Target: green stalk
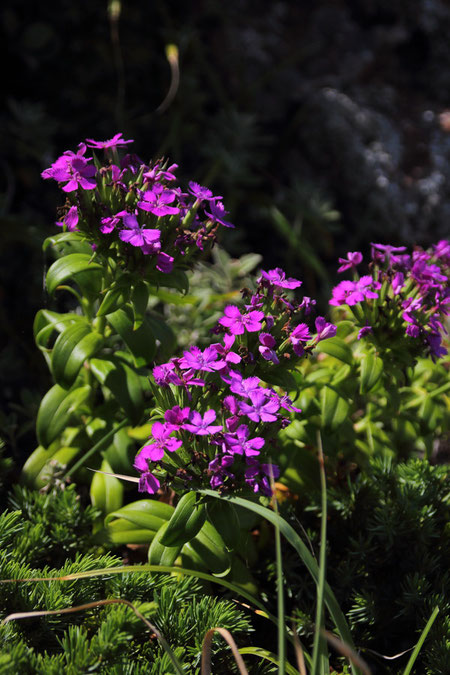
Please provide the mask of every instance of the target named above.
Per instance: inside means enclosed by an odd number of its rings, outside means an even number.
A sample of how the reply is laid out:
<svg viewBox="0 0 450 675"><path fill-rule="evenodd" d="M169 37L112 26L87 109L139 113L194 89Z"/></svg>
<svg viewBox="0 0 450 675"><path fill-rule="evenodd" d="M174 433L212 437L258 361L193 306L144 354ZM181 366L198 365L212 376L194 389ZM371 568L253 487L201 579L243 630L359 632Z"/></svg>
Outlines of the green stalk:
<svg viewBox="0 0 450 675"><path fill-rule="evenodd" d="M317 600L315 629L313 651L311 675L322 675L321 663L328 658L326 642L322 635L321 631L324 620L324 593L325 587L326 565L327 505L326 480L322 443L320 431L317 431L317 440L319 456L320 477L321 487L321 504L322 508L321 521L321 534L319 564L319 573L317 585Z"/></svg>
<svg viewBox="0 0 450 675"><path fill-rule="evenodd" d="M283 576L281 546L281 539L279 519L278 505L275 494L273 500L275 514L277 518L274 525L275 529L276 569L277 567L277 598L278 620L278 671L279 675L285 675L286 653L286 634L284 620L285 620L284 599ZM274 483L273 476L270 476L272 491L274 491Z"/></svg>

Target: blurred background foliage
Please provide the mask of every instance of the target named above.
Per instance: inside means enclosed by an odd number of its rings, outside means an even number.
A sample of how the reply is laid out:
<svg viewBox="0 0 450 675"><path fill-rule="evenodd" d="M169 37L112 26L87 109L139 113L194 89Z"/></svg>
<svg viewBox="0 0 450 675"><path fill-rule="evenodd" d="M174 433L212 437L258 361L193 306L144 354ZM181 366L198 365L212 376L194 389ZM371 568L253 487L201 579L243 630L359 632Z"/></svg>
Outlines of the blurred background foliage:
<svg viewBox="0 0 450 675"><path fill-rule="evenodd" d="M7 76L0 115L0 243L1 405L0 432L18 459L33 447L33 421L39 399L50 385L45 365L32 340L32 318L47 301L41 278L46 262L40 249L44 237L55 231L55 210L60 201L56 187L43 183L39 175L57 156L87 137L106 140L119 131L136 140L133 149L145 159L164 155L179 164L181 181L198 180L223 196L237 230L228 233L222 244L235 259L254 251L263 256L265 267L282 266L290 273L305 280L305 292L326 302L338 256L349 250L366 249L373 238L394 244L428 244L447 233L450 208L450 114L447 110L450 81L450 6L443 0L323 0L312 2L238 0L227 5L217 0L126 2L32 4L24 0L3 3L0 11L1 53ZM235 283L221 283L220 292L235 290Z"/></svg>

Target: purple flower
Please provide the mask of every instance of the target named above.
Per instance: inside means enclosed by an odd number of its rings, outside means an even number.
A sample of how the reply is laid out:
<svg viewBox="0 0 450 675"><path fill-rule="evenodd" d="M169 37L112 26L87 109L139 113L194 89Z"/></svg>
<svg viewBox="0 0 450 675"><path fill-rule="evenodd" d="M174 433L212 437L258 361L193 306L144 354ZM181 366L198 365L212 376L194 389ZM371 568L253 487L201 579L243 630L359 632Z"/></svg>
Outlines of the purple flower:
<svg viewBox="0 0 450 675"><path fill-rule="evenodd" d="M289 340L292 344L294 353L299 357L303 355L304 349L302 343L308 341L311 337L309 332L309 328L306 323L301 323L296 326L289 336Z"/></svg>
<svg viewBox="0 0 450 675"><path fill-rule="evenodd" d="M171 272L173 268L174 259L175 258L164 252L159 252L157 257L156 268L161 272L167 274ZM142 248L144 254L149 252L147 245Z"/></svg>
<svg viewBox="0 0 450 675"><path fill-rule="evenodd" d="M225 218L228 214L223 205L220 201L215 202L210 200L210 212L205 211L206 216L211 219L212 222L227 227L232 228L236 227L232 223L226 220Z"/></svg>
<svg viewBox="0 0 450 675"><path fill-rule="evenodd" d="M255 422L263 421L264 422L273 422L277 420L277 416L275 413L280 409L280 402L275 398L270 396L270 392L265 393L266 390L260 389L258 391L254 391L249 394L251 405L243 401L239 402L239 405L241 412Z"/></svg>
<svg viewBox="0 0 450 675"><path fill-rule="evenodd" d="M190 369L211 372L224 368L226 366L226 362L222 360L218 360L218 354L214 346L207 347L203 352L200 348L194 346L188 351L183 352L183 356L180 360L180 365L182 369Z"/></svg>
<svg viewBox="0 0 450 675"><path fill-rule="evenodd" d="M307 316L311 313L312 307L316 306L316 300L310 298L310 297L306 296L301 300L303 301L299 304L298 309L303 309L306 316Z"/></svg>
<svg viewBox="0 0 450 675"><path fill-rule="evenodd" d="M249 440L249 429L247 425L243 424L236 429L234 434L225 433L224 437L227 449L230 453L244 455L248 457L258 455L265 442L262 437L256 437Z"/></svg>
<svg viewBox="0 0 450 675"><path fill-rule="evenodd" d="M264 359L268 361L272 361L275 365L279 365L279 360L277 355L273 348L276 344L274 337L268 333L261 333L259 336L259 340L261 344L258 349Z"/></svg>
<svg viewBox="0 0 450 675"><path fill-rule="evenodd" d="M222 430L222 425L214 425L210 424L216 419L216 412L211 409L205 412L203 419L200 413L196 411L192 411L189 416L189 423L183 424L182 428L196 435L207 435L215 433Z"/></svg>
<svg viewBox="0 0 450 675"><path fill-rule="evenodd" d="M104 234L108 234L112 232L117 224L118 224L123 216L128 215L127 211L124 210L119 212L115 215L110 217L105 217L101 219L101 224L100 231Z"/></svg>
<svg viewBox="0 0 450 675"><path fill-rule="evenodd" d="M124 140L122 137L122 133L118 133L113 136L113 138L106 141L96 141L92 139L85 139L88 147L99 149L103 149L121 147L125 146L127 144L134 142L133 140Z"/></svg>
<svg viewBox="0 0 450 675"><path fill-rule="evenodd" d="M177 405L170 409L165 412L164 418L167 424L167 427L171 427L175 430L179 429L188 417L190 412L190 407L181 408Z"/></svg>
<svg viewBox="0 0 450 675"><path fill-rule="evenodd" d="M317 342L333 337L336 335L337 328L334 324L326 322L324 317L318 316L315 321L315 325L317 333L315 340Z"/></svg>
<svg viewBox="0 0 450 675"><path fill-rule="evenodd" d="M261 275L258 280L258 283L262 283L266 282L270 285L283 288L289 289L293 289L297 288L302 285L302 282L297 280L293 278L286 278L285 272L280 268L276 268L266 272L263 270L261 271Z"/></svg>
<svg viewBox="0 0 450 675"><path fill-rule="evenodd" d="M76 190L80 187L87 190L96 188L96 182L93 178L97 172L95 166L87 164L91 159L87 159L83 156L86 150L85 144L80 144L79 149L76 154L71 151L67 151L60 157L56 161L50 168L42 172L41 176L45 179L52 178L60 183L68 181L62 189L66 192L72 192Z"/></svg>
<svg viewBox="0 0 450 675"><path fill-rule="evenodd" d="M362 338L368 334L373 332L373 330L371 326L370 325L366 325L359 330L357 337L358 340L362 339Z"/></svg>
<svg viewBox="0 0 450 675"><path fill-rule="evenodd" d="M142 248L144 253L155 253L159 251L160 247L160 230L156 229L152 229L140 228L138 221L135 215L126 213L123 217L123 224L130 230L121 230L118 237L123 241L129 243L134 246Z"/></svg>
<svg viewBox="0 0 450 675"><path fill-rule="evenodd" d="M254 332L259 331L262 327L261 323L264 319L264 312L255 310L243 315L235 305L227 305L224 310L224 316L219 320L219 324L227 328L233 336L243 334L246 329L249 332Z"/></svg>
<svg viewBox="0 0 450 675"><path fill-rule="evenodd" d="M211 190L193 181L189 181L189 190L190 194L194 196L197 200L202 201L207 200L211 202L222 199L221 196L214 197Z"/></svg>
<svg viewBox="0 0 450 675"><path fill-rule="evenodd" d="M159 165L158 163L142 175L149 182L155 182L159 180L163 179L170 182L177 179L174 172L178 167L178 165L174 163L166 169L159 169Z"/></svg>
<svg viewBox="0 0 450 675"><path fill-rule="evenodd" d="M352 268L356 268L357 265L361 263L363 258L362 253L358 252L347 252L347 259L339 258L339 262L341 265L336 272L340 273Z"/></svg>
<svg viewBox="0 0 450 675"><path fill-rule="evenodd" d="M65 225L69 232L75 231L78 223L79 219L78 211L76 206L72 206L67 213L63 219L63 220L56 223L57 226L62 227Z"/></svg>
<svg viewBox="0 0 450 675"><path fill-rule="evenodd" d="M397 272L394 276L392 280L392 290L395 296L399 293L403 286L404 282L404 274L401 272Z"/></svg>
<svg viewBox="0 0 450 675"><path fill-rule="evenodd" d="M164 186L156 183L151 190L147 190L143 194L142 200L138 202L137 206L145 211L150 212L159 217L162 216L177 214L181 211L178 207L168 206L174 201L176 197L175 191L164 188Z"/></svg>
<svg viewBox="0 0 450 675"><path fill-rule="evenodd" d="M211 345L216 350L218 355L222 356L227 364L229 363L236 364L241 362L241 357L235 352L231 351L231 348L236 340L234 335L225 334L223 338L223 344L219 343L215 343Z"/></svg>
<svg viewBox="0 0 450 675"><path fill-rule="evenodd" d="M231 395L227 395L223 400L223 404L226 409L233 415L225 420L225 424L229 432L234 432L239 424L239 408L237 399Z"/></svg>
<svg viewBox="0 0 450 675"><path fill-rule="evenodd" d="M260 387L260 380L258 377L254 376L244 379L241 374L235 371L231 371L228 378L224 377L223 378L230 386L230 390L237 395L248 398L251 393L258 390Z"/></svg>
<svg viewBox="0 0 450 675"><path fill-rule="evenodd" d="M303 410L294 406L292 401L289 396L286 394L281 397L279 397L280 406L285 409L290 411L293 412L301 413L302 411Z"/></svg>
<svg viewBox="0 0 450 675"><path fill-rule="evenodd" d="M152 372L156 384L160 386L168 386L172 384L179 386L183 384L183 381L180 377L176 372L175 365L170 362L155 367Z"/></svg>
<svg viewBox="0 0 450 675"><path fill-rule="evenodd" d="M155 494L160 487L160 482L151 472L147 471L141 475L139 482L138 489L139 492L144 492L150 494Z"/></svg>
<svg viewBox="0 0 450 675"><path fill-rule="evenodd" d="M172 452L176 451L182 444L182 440L170 437L173 430L172 426L159 422L155 422L152 427L151 433L154 441L143 447L138 456L141 465L144 460L149 459L152 461L157 461L163 458L165 450ZM139 468L135 463L135 467Z"/></svg>

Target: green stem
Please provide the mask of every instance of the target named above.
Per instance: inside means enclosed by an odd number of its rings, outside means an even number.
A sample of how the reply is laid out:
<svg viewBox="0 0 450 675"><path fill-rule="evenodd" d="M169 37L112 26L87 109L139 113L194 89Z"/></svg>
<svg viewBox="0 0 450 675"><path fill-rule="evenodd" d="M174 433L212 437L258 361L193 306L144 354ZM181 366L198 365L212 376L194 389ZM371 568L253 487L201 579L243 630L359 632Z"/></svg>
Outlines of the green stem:
<svg viewBox="0 0 450 675"><path fill-rule="evenodd" d="M277 518L275 525L275 542L276 556L277 578L277 597L278 619L278 675L285 675L286 651L286 640L285 621L284 598L283 577L280 528L278 520L279 516L278 505L275 495L273 499L274 508ZM273 476L271 476L271 485L273 491L274 489L274 483Z"/></svg>

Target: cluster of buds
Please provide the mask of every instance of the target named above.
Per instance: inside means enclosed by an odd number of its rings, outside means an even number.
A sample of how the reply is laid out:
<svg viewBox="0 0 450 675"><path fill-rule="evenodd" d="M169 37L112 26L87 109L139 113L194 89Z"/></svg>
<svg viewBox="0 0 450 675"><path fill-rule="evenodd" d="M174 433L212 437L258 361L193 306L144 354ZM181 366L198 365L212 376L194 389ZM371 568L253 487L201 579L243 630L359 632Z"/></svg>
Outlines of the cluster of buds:
<svg viewBox="0 0 450 675"><path fill-rule="evenodd" d="M278 467L273 463L278 432L292 422L286 413L300 413L287 394L268 385L274 376L290 370L322 340L336 335L336 327L321 317L316 318L313 332L306 321L315 303L306 297L299 303L286 295L285 291L299 288L301 281L286 277L280 268L261 273L254 293L246 289L242 292L245 304L242 310L234 305L227 305L213 333L223 338L204 349L194 346L180 356L153 368L154 394L159 407L155 412L161 418L153 423L150 442L142 448L135 460L135 466L141 473L140 490L153 493L161 486L161 479L175 487L196 489L209 486L223 490L238 490L247 489L267 495L271 494L270 481L279 475Z"/></svg>
<svg viewBox="0 0 450 675"><path fill-rule="evenodd" d="M370 274L358 277L356 269L363 259L361 252L349 252L347 259L340 259L341 266L338 271L353 270L354 281L342 281L333 289L331 305L349 307L357 321L359 328L358 339L366 337L379 346L386 344L397 354L410 354L413 358L430 355L434 359L442 357L448 352L442 344L442 336L447 332L444 323L450 301L450 293L448 283L450 267L450 243L442 239L428 251L418 247L410 254L406 253L406 248L379 244L371 244Z"/></svg>
<svg viewBox="0 0 450 675"><path fill-rule="evenodd" d="M81 232L91 244L97 255L106 254L131 267L147 272L154 269L168 275L177 265L184 266L200 250L209 249L214 244L218 227L235 227L229 222L220 196L214 196L210 190L192 181L186 193L176 184L176 164L169 165L162 160L146 164L135 154L126 154L121 160L117 151L134 141L122 139L122 134L116 134L112 139L102 142L89 139L79 145L77 152L67 151L42 173L43 178L56 180L66 196L66 203L61 212L61 217L57 224L66 230ZM106 161L102 164L95 154L91 157L86 156L87 148L104 151Z"/></svg>

